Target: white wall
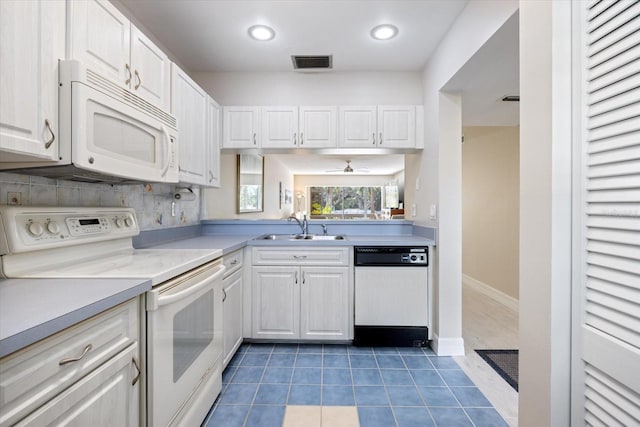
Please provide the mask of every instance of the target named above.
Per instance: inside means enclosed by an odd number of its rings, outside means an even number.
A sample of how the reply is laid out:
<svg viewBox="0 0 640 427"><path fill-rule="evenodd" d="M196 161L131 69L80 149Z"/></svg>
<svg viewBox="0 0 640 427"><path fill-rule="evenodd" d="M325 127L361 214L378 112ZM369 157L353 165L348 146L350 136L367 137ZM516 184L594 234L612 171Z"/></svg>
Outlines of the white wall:
<svg viewBox="0 0 640 427"><path fill-rule="evenodd" d="M205 73L192 73L193 78L221 105L335 105L422 104L422 85L420 72L335 72L313 73L283 72L221 72Z"/></svg>
<svg viewBox="0 0 640 427"><path fill-rule="evenodd" d="M284 188L293 189L293 174L274 156L264 156L264 212L237 214L237 156L233 154L221 154L221 187L217 189L211 188L204 189L204 207L205 211L202 219L274 219L285 218L291 214L293 207L279 204L279 183L282 182Z"/></svg>
<svg viewBox="0 0 640 427"><path fill-rule="evenodd" d="M520 316L519 425L523 427L545 425L555 426L582 425L582 420L570 420L571 266L571 173L572 169L571 152L571 88L571 2L521 1L520 11L520 211Z"/></svg>
<svg viewBox="0 0 640 427"><path fill-rule="evenodd" d="M406 156L405 165L405 175L407 183L405 190L405 200L415 202L417 213L415 219L418 224L438 227L438 246L435 254L434 281L437 300L435 330L439 354L462 354L464 350L461 334L461 177L461 161L460 138L456 139L455 131L441 127L441 123L457 123L455 100L439 94L446 84L496 31L517 11L518 2L514 0L478 1L469 2L440 44L423 71L423 94L425 133L425 148L421 154ZM429 206L433 204L438 205L438 220L429 220ZM441 113L441 104L449 107L449 116L444 118ZM420 183L419 190L415 190L414 184L417 177ZM456 132L461 135L461 126Z"/></svg>
<svg viewBox="0 0 640 427"><path fill-rule="evenodd" d="M462 147L462 246L463 274L492 288L514 299L518 299L519 289L519 127L476 126L464 128L465 141Z"/></svg>

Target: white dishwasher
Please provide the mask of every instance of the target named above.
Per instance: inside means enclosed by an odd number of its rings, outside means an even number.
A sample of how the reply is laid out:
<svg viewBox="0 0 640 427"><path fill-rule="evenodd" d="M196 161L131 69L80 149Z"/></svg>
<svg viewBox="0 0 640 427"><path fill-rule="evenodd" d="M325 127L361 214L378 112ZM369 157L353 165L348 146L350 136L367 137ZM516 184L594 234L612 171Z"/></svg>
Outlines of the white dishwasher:
<svg viewBox="0 0 640 427"><path fill-rule="evenodd" d="M428 247L413 247L400 246L396 247L354 247L355 281L355 315L354 346L425 346L430 338L431 298L428 277Z"/></svg>

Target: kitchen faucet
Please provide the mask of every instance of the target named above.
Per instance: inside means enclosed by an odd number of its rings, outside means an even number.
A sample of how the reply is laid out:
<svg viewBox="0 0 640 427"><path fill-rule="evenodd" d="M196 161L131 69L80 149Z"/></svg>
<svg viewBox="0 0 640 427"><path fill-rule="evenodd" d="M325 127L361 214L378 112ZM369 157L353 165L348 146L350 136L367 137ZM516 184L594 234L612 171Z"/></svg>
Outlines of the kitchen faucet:
<svg viewBox="0 0 640 427"><path fill-rule="evenodd" d="M308 223L306 215L303 215L303 221L301 222L298 218L294 216L290 216L287 221L295 220L301 228L303 236L308 234Z"/></svg>

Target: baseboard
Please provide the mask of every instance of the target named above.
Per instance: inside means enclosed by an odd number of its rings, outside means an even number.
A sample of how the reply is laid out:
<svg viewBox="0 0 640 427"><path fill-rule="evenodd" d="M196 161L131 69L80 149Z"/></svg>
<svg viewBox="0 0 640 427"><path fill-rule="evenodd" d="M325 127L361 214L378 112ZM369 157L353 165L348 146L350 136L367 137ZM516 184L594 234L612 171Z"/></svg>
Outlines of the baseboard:
<svg viewBox="0 0 640 427"><path fill-rule="evenodd" d="M498 290L483 282L462 273L462 283L487 296L517 313L519 312L519 300L512 297Z"/></svg>
<svg viewBox="0 0 640 427"><path fill-rule="evenodd" d="M431 344L433 350L437 356L452 356L465 355L464 342L463 337L455 338L442 338L438 337L438 335L434 333L433 335L434 337Z"/></svg>

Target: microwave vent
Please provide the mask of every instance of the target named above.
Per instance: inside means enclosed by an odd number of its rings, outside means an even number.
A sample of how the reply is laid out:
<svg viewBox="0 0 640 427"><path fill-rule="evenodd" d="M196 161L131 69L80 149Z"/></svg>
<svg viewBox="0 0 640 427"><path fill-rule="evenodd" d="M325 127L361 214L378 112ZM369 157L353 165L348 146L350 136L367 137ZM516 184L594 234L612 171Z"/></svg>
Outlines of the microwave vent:
<svg viewBox="0 0 640 427"><path fill-rule="evenodd" d="M177 122L176 118L138 96L112 82L87 68L87 81L101 90L109 94L113 97L127 104L132 105L149 115L154 117L165 124L173 128L177 128Z"/></svg>

